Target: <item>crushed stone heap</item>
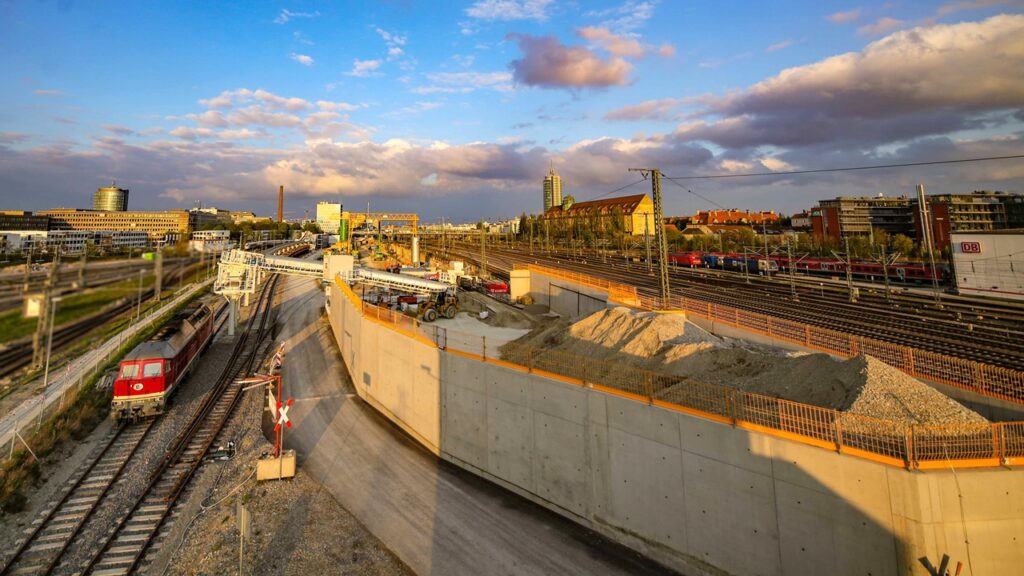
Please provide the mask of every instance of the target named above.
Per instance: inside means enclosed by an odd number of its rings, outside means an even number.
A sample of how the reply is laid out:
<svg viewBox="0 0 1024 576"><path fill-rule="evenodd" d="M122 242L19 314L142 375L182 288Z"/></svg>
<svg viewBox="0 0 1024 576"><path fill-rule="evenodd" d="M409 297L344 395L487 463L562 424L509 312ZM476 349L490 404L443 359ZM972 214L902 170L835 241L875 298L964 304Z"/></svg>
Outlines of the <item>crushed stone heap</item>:
<svg viewBox="0 0 1024 576"><path fill-rule="evenodd" d="M986 419L924 383L873 357L859 356L846 360L837 360L826 354L789 353L716 336L687 321L680 315L639 312L622 306L597 312L571 325L564 321L539 328L515 341L516 343L603 361L604 369L593 371L595 380L611 386L633 367L661 373L688 377L699 381L860 415L912 425L956 424L985 424ZM656 393L659 398L685 403L685 383L670 385Z"/></svg>

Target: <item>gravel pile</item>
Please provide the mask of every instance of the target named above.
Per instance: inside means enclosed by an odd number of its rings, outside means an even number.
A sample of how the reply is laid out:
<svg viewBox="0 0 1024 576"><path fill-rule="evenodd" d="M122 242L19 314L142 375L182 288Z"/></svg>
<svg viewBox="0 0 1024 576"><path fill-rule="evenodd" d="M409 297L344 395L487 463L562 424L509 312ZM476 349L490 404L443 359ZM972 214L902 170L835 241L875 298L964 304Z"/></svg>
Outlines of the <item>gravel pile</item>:
<svg viewBox="0 0 1024 576"><path fill-rule="evenodd" d="M859 356L841 362L825 354L790 354L719 338L686 321L682 316L639 312L620 307L600 311L571 325L563 321L534 331L515 342L614 363L606 370L591 369L588 373L593 380L612 386L625 380L630 367L647 369L658 373L689 377L695 381L731 387L750 392L910 425L955 424L985 424L986 419L920 381L873 357ZM666 400L701 406L694 402L706 402L709 409L715 406L714 390L696 390L690 383L678 383L658 391L657 396Z"/></svg>

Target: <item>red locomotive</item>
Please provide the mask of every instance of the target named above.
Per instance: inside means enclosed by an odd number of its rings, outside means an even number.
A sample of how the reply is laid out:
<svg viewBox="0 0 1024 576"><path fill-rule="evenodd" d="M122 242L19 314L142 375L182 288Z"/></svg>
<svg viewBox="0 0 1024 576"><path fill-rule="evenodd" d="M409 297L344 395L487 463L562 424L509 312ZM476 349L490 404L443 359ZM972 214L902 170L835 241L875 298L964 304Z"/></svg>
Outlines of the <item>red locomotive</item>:
<svg viewBox="0 0 1024 576"><path fill-rule="evenodd" d="M702 252L674 252L668 254L667 261L671 264L676 266L697 267L702 267L704 264Z"/></svg>
<svg viewBox="0 0 1024 576"><path fill-rule="evenodd" d="M194 362L212 338L215 314L208 305L187 309L178 314L147 341L140 344L123 358L113 387L112 416L117 421L132 421L163 413L170 397L192 367Z"/></svg>

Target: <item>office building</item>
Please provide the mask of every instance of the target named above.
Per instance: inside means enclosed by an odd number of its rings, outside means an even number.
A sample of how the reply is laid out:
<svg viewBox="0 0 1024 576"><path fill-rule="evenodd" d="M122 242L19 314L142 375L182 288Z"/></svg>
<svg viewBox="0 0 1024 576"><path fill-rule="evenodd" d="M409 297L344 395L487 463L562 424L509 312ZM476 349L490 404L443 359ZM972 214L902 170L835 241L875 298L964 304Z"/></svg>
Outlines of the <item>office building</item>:
<svg viewBox="0 0 1024 576"><path fill-rule="evenodd" d="M742 211L735 209L724 209L720 210L699 211L695 215L688 218L690 225L697 225L746 224L755 224L759 225L764 224L778 224L780 217L773 211L764 211L758 212Z"/></svg>
<svg viewBox="0 0 1024 576"><path fill-rule="evenodd" d="M104 187L98 188L94 195L93 204L93 209L100 211L126 211L128 206L128 201L129 189L119 189L114 182L110 187Z"/></svg>
<svg viewBox="0 0 1024 576"><path fill-rule="evenodd" d="M0 211L0 231L45 231L49 229L49 218L45 216L35 215L27 211Z"/></svg>
<svg viewBox="0 0 1024 576"><path fill-rule="evenodd" d="M342 203L322 201L317 203L316 212L316 223L323 233L328 234L339 234L339 232L342 216Z"/></svg>
<svg viewBox="0 0 1024 576"><path fill-rule="evenodd" d="M101 230L118 231L145 231L151 241L175 241L179 238L187 238L189 230L189 212L182 210L158 211L108 211L62 208L40 211L38 215L50 217L50 231L97 231Z"/></svg>
<svg viewBox="0 0 1024 576"><path fill-rule="evenodd" d="M547 212L550 208L562 205L562 184L560 176L556 174L551 166L548 175L543 178L543 193L544 211Z"/></svg>

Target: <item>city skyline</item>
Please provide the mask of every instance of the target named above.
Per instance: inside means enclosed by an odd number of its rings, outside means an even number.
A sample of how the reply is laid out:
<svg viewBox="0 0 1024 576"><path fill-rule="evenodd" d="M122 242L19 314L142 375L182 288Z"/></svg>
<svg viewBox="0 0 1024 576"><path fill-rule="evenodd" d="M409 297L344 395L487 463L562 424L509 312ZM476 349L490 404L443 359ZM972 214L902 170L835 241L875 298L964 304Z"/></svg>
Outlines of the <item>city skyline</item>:
<svg viewBox="0 0 1024 576"><path fill-rule="evenodd" d="M658 166L668 175L720 174L895 163L1024 153L1023 4L1015 1L932 2L903 6L846 3L698 6L664 2L587 3L483 0L440 7L397 3L376 6L260 3L246 10L198 5L170 10L124 4L85 9L75 4L5 4L0 28L12 89L0 96L0 181L5 209L41 210L60 206L89 207L94 190L114 180L132 191L132 207L141 210L208 205L275 215L278 185L284 185L286 217L295 218L324 200L385 210L414 209L430 220L441 214L465 220L538 211L542 180L551 165L563 178L564 193L585 201L637 180L627 167ZM1013 161L788 178L701 181L665 187L666 214L687 214L723 206L794 213L814 205L817 199L843 195L912 194L914 183L925 182L930 193L966 193L979 188L1024 192L1024 161ZM93 33L115 29L119 42L95 42ZM621 193L650 193L649 184L638 184Z"/></svg>

